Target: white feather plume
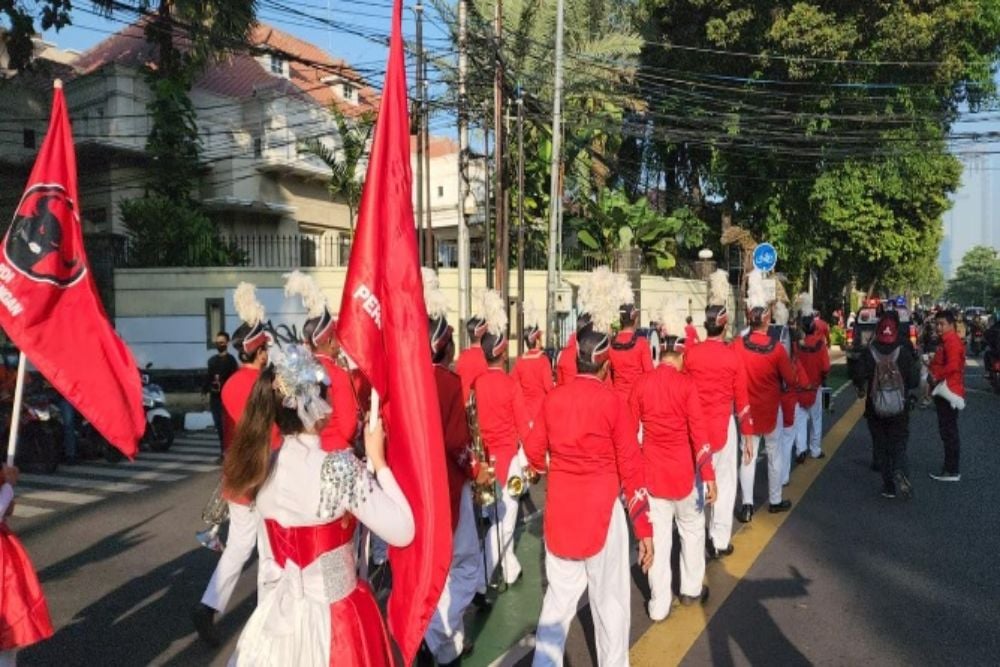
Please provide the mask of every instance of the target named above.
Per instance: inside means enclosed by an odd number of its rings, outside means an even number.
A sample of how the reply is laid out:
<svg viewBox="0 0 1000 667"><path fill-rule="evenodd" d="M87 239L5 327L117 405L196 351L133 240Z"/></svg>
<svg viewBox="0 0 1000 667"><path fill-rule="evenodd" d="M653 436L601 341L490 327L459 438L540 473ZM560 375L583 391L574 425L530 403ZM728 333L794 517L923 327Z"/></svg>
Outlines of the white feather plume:
<svg viewBox="0 0 1000 667"><path fill-rule="evenodd" d="M434 270L423 266L421 270L422 274L425 304L429 318L439 318L447 316L448 308L448 301L447 297L441 289L438 277Z"/></svg>
<svg viewBox="0 0 1000 667"><path fill-rule="evenodd" d="M473 289L470 307L470 317L484 317L483 308L483 302L486 290L481 288Z"/></svg>
<svg viewBox="0 0 1000 667"><path fill-rule="evenodd" d="M756 308L766 308L769 302L763 283L763 275L757 270L752 270L747 277L747 307L751 309Z"/></svg>
<svg viewBox="0 0 1000 667"><path fill-rule="evenodd" d="M728 273L724 270L718 269L709 276L709 292L708 305L713 306L726 306L729 293L729 284Z"/></svg>
<svg viewBox="0 0 1000 667"><path fill-rule="evenodd" d="M533 301L528 300L523 303L523 309L524 327L532 327L539 326L541 318L541 313Z"/></svg>
<svg viewBox="0 0 1000 667"><path fill-rule="evenodd" d="M811 315L814 313L814 308L812 296L807 292L803 292L798 295L795 301L795 309L799 314L800 316Z"/></svg>
<svg viewBox="0 0 1000 667"><path fill-rule="evenodd" d="M238 317L244 322L253 327L265 318L265 310L263 305L257 300L256 293L256 288L253 284L245 282L240 282L234 291L233 300Z"/></svg>
<svg viewBox="0 0 1000 667"><path fill-rule="evenodd" d="M612 325L618 318L619 308L623 303L621 299L624 295L622 279L605 266L600 266L595 269L582 280L579 290L578 309L591 315L594 330L606 333L610 333Z"/></svg>
<svg viewBox="0 0 1000 667"><path fill-rule="evenodd" d="M490 334L499 335L506 331L508 320L506 309L502 298L498 292L494 290L486 290L482 296L482 306L481 304L482 315L486 321L487 326L487 330Z"/></svg>
<svg viewBox="0 0 1000 667"><path fill-rule="evenodd" d="M615 287L614 292L618 301L618 305L630 305L634 303L634 294L630 280L625 274L618 273L613 275L615 276Z"/></svg>
<svg viewBox="0 0 1000 667"><path fill-rule="evenodd" d="M789 319L789 311L787 305L781 301L776 301L773 307L773 319L774 323L783 326L787 326Z"/></svg>
<svg viewBox="0 0 1000 667"><path fill-rule="evenodd" d="M307 311L307 317L312 318L320 316L327 304L327 300L316 281L310 276L300 271L296 270L283 276L286 280L284 290L285 296L300 296L303 304Z"/></svg>
<svg viewBox="0 0 1000 667"><path fill-rule="evenodd" d="M660 304L658 324L659 324L661 332L666 332L668 329L668 324L675 309L673 299L668 296L663 299Z"/></svg>

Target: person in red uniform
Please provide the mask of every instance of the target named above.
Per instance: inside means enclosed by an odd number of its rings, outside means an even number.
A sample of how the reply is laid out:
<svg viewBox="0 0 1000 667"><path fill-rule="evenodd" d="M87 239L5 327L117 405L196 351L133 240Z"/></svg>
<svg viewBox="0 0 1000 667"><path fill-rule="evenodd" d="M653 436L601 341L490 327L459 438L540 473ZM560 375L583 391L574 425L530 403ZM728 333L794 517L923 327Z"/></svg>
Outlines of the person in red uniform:
<svg viewBox="0 0 1000 667"><path fill-rule="evenodd" d="M319 316L309 318L303 325L303 337L307 345L326 372L330 383L327 390L326 399L333 411L320 432L320 445L323 450L330 452L354 447L355 441L360 442L363 426L354 384L350 373L338 363L340 347L336 334L337 318L331 315L325 305L322 312Z"/></svg>
<svg viewBox="0 0 1000 667"><path fill-rule="evenodd" d="M541 406L544 397L553 387L552 367L548 357L543 351L542 346L543 333L535 322L525 328L524 341L527 351L519 357L514 366L512 374L521 388L527 410L529 422L533 422Z"/></svg>
<svg viewBox="0 0 1000 667"><path fill-rule="evenodd" d="M244 565L253 553L257 542L257 516L248 499L235 497L226 492L223 479L223 497L227 502L229 510L229 528L226 546L200 602L192 611L192 620L199 637L212 647L221 643L214 624L215 614L224 611L239 579ZM263 307L257 302L254 287L247 283L240 283L234 295L237 311L245 322L234 332L233 345L242 364L223 386L222 397L224 416L224 449L228 450L254 385L268 361L269 336L265 328ZM274 433L280 438L275 428Z"/></svg>
<svg viewBox="0 0 1000 667"><path fill-rule="evenodd" d="M682 373L683 358L670 339L657 369L638 378L629 399L630 411L642 426L642 453L650 505L649 516L653 527L654 557L648 575L651 595L648 607L649 617L656 622L664 620L669 613L672 601L671 556L675 523L681 541L680 558L680 600L683 605L707 599L708 589L703 584L705 572L705 506L715 502L716 488L708 431L696 385L691 377ZM706 488L703 498L697 485L700 479Z"/></svg>
<svg viewBox="0 0 1000 667"><path fill-rule="evenodd" d="M690 348L701 341L696 328L693 324L693 318L687 315L684 330L685 348Z"/></svg>
<svg viewBox="0 0 1000 667"><path fill-rule="evenodd" d="M628 665L630 617L629 541L626 514L619 499L624 488L628 514L639 542L639 563L645 572L655 559L642 457L636 437L638 427L625 401L602 381L609 371L610 340L606 334L587 329L578 333L577 375L569 384L555 388L546 398L526 444L525 451L531 468L548 476L544 523L545 567L548 583L537 628L533 666L562 665L565 641L581 595L587 591L594 627L598 664L608 666Z"/></svg>
<svg viewBox="0 0 1000 667"><path fill-rule="evenodd" d="M14 491L18 478L18 468L0 463L0 666L9 667L16 665L16 651L51 637L53 630L45 596L32 563L20 540L13 534L5 521L14 512Z"/></svg>
<svg viewBox="0 0 1000 667"><path fill-rule="evenodd" d="M958 414L965 406L964 370L965 366L965 346L955 330L955 316L951 310L942 310L935 315L935 327L940 339L940 343L928 369L930 380L933 384L932 393L938 417L939 432L944 448L944 462L940 473L931 473L930 477L938 481L951 482L960 482L960 441L958 425Z"/></svg>
<svg viewBox="0 0 1000 667"><path fill-rule="evenodd" d="M623 399L628 400L634 383L644 374L653 370L652 355L647 339L638 334L636 327L640 312L631 304L622 304L619 309L621 329L612 341L610 352L611 374L614 389Z"/></svg>
<svg viewBox="0 0 1000 667"><path fill-rule="evenodd" d="M782 345L768 334L771 315L766 303L766 297L762 300L749 299L750 307L748 313L751 329L750 333L734 340L734 347L742 362L747 378L749 402L754 425L754 435L745 440L739 473L742 503L738 518L745 523L753 519L753 493L759 440L763 436L768 462L768 495L770 512L784 512L791 508L791 501L782 498L782 459L780 447L781 424L779 418L782 384L791 387L797 386L797 376L788 354Z"/></svg>
<svg viewBox="0 0 1000 667"><path fill-rule="evenodd" d="M753 419L750 411L746 376L739 356L724 340L728 319L728 312L724 304L707 306L705 313L706 340L696 346L684 348L684 370L693 380L697 389L706 423L718 496L716 502L707 508L708 534L706 554L713 559L732 554L734 549L731 543L733 512L737 494L739 433L745 438L751 437L754 431Z"/></svg>
<svg viewBox="0 0 1000 667"><path fill-rule="evenodd" d="M592 327L592 317L587 313L581 313L577 318L576 327L575 332L571 334L566 344L563 349L559 351L556 360L556 385L561 385L566 384L574 378L576 374L576 338L580 331Z"/></svg>
<svg viewBox="0 0 1000 667"><path fill-rule="evenodd" d="M466 328L469 339L469 346L459 354L455 367L455 371L461 377L463 402L468 403L470 393L473 383L477 377L487 370L487 365L481 344L482 338L486 332L487 328L485 319L479 316L472 315L466 323Z"/></svg>
<svg viewBox="0 0 1000 667"><path fill-rule="evenodd" d="M486 559L486 579L480 583L479 593L486 593L486 581L492 581L497 564L501 564L503 580L509 585L520 579L522 568L514 552L514 531L517 519L518 499L507 492L506 485L509 478L523 475L524 459L518 450L529 434L529 420L522 393L517 381L505 372L509 342L502 328L491 328L480 341L488 367L473 383L479 430L487 456L494 460L494 468L500 488L493 510L488 512L491 525L485 537Z"/></svg>
<svg viewBox="0 0 1000 667"><path fill-rule="evenodd" d="M442 312L429 318L430 345L444 437L453 537L453 554L449 573L436 609L425 634L425 644L438 665L459 665L462 657L470 653L474 645L465 640L463 616L466 609L474 601L480 583L485 581L482 553L475 524L471 482L486 483L491 481L488 468L475 460L470 451L471 437L462 396L461 378L449 368L454 356L455 348L452 330Z"/></svg>
<svg viewBox="0 0 1000 667"><path fill-rule="evenodd" d="M805 389L800 392L796 417L796 434L795 447L797 461L801 463L809 456L817 459L825 457L821 447L823 424L822 390L831 367L828 345L828 336L819 325L823 321L815 316L810 304L800 311L800 327L803 337L795 342L796 356L804 377Z"/></svg>

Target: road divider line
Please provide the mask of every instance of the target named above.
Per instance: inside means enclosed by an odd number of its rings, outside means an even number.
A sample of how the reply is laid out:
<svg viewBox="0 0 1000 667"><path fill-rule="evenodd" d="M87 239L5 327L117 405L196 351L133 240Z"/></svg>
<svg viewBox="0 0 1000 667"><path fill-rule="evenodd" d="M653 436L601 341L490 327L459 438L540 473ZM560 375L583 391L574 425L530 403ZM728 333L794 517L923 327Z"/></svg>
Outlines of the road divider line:
<svg viewBox="0 0 1000 667"><path fill-rule="evenodd" d="M706 578L711 594L704 606L674 607L665 621L652 625L630 649L630 662L638 667L661 667L679 664L704 631L714 615L745 576L792 512L773 514L761 512L755 514L752 522L744 525L734 534L732 542L735 549L732 555L707 564ZM792 509L793 513L808 490L831 460L863 414L864 402L856 401L834 425L823 439L823 451L827 454L825 459L807 459L807 463L795 467L785 495L795 503Z"/></svg>
<svg viewBox="0 0 1000 667"><path fill-rule="evenodd" d="M126 482L70 477L62 475L52 475L20 474L18 482L36 485L43 485L64 487L85 489L109 493L127 493L145 490L149 488L145 485Z"/></svg>

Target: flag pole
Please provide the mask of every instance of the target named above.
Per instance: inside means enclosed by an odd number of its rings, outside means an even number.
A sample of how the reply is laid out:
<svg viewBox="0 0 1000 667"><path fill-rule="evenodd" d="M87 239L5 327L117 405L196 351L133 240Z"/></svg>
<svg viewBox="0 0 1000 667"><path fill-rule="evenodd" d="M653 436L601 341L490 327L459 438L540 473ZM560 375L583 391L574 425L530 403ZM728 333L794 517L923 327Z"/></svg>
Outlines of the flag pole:
<svg viewBox="0 0 1000 667"><path fill-rule="evenodd" d="M369 418L369 430L374 430L379 418L380 404L380 397L377 391L373 388L371 394Z"/></svg>
<svg viewBox="0 0 1000 667"><path fill-rule="evenodd" d="M15 458L17 442L17 435L20 423L20 415L23 398L23 392L24 378L26 370L26 358L23 352L19 352L19 358L13 404L13 412L11 422L11 426L8 443L6 466L13 466Z"/></svg>

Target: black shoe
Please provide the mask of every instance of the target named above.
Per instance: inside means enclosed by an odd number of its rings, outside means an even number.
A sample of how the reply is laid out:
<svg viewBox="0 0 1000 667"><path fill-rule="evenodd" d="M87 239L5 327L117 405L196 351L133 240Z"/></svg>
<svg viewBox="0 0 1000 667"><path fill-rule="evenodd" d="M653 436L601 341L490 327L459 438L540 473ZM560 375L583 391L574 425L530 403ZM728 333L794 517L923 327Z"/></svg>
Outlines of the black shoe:
<svg viewBox="0 0 1000 667"><path fill-rule="evenodd" d="M734 552L734 546L731 544L724 549L718 549L711 543L709 543L706 550L706 557L710 560L717 560L730 555Z"/></svg>
<svg viewBox="0 0 1000 667"><path fill-rule="evenodd" d="M791 500L786 499L776 504L769 504L769 513L779 513L788 511L792 505Z"/></svg>
<svg viewBox="0 0 1000 667"><path fill-rule="evenodd" d="M214 618L216 610L200 602L191 612L191 617L197 633L201 640L212 647L218 647L221 643L214 624Z"/></svg>
<svg viewBox="0 0 1000 667"><path fill-rule="evenodd" d="M436 661L426 642L421 642L420 646L416 655L414 663L415 667L435 667ZM461 658L456 658L456 664L460 664Z"/></svg>
<svg viewBox="0 0 1000 667"><path fill-rule="evenodd" d="M894 485L890 483L884 485L880 494L884 498L888 499L892 499L896 498L896 489Z"/></svg>
<svg viewBox="0 0 1000 667"><path fill-rule="evenodd" d="M474 596L471 603L477 610L482 611L490 610L494 606L492 602L486 594L477 592Z"/></svg>
<svg viewBox="0 0 1000 667"><path fill-rule="evenodd" d="M696 596L679 595L679 600L682 605L689 606L697 603L704 604L707 600L709 596L709 588L703 584L700 594Z"/></svg>
<svg viewBox="0 0 1000 667"><path fill-rule="evenodd" d="M737 513L737 519L742 523L748 523L752 521L753 513L754 509L752 504L743 504L740 509Z"/></svg>
<svg viewBox="0 0 1000 667"><path fill-rule="evenodd" d="M825 453L821 451L817 456L811 457L813 458L819 460L817 459L822 459L826 458L826 457Z"/></svg>
<svg viewBox="0 0 1000 667"><path fill-rule="evenodd" d="M807 458L807 452L804 451L795 456L795 460L797 464L801 464L805 462Z"/></svg>
<svg viewBox="0 0 1000 667"><path fill-rule="evenodd" d="M894 473L894 484L899 495L902 499L907 500L911 499L913 495L912 485L905 473L899 470Z"/></svg>
<svg viewBox="0 0 1000 667"><path fill-rule="evenodd" d="M943 471L938 474L930 473L929 475L931 479L943 482L959 482L961 478L960 473L954 472Z"/></svg>

